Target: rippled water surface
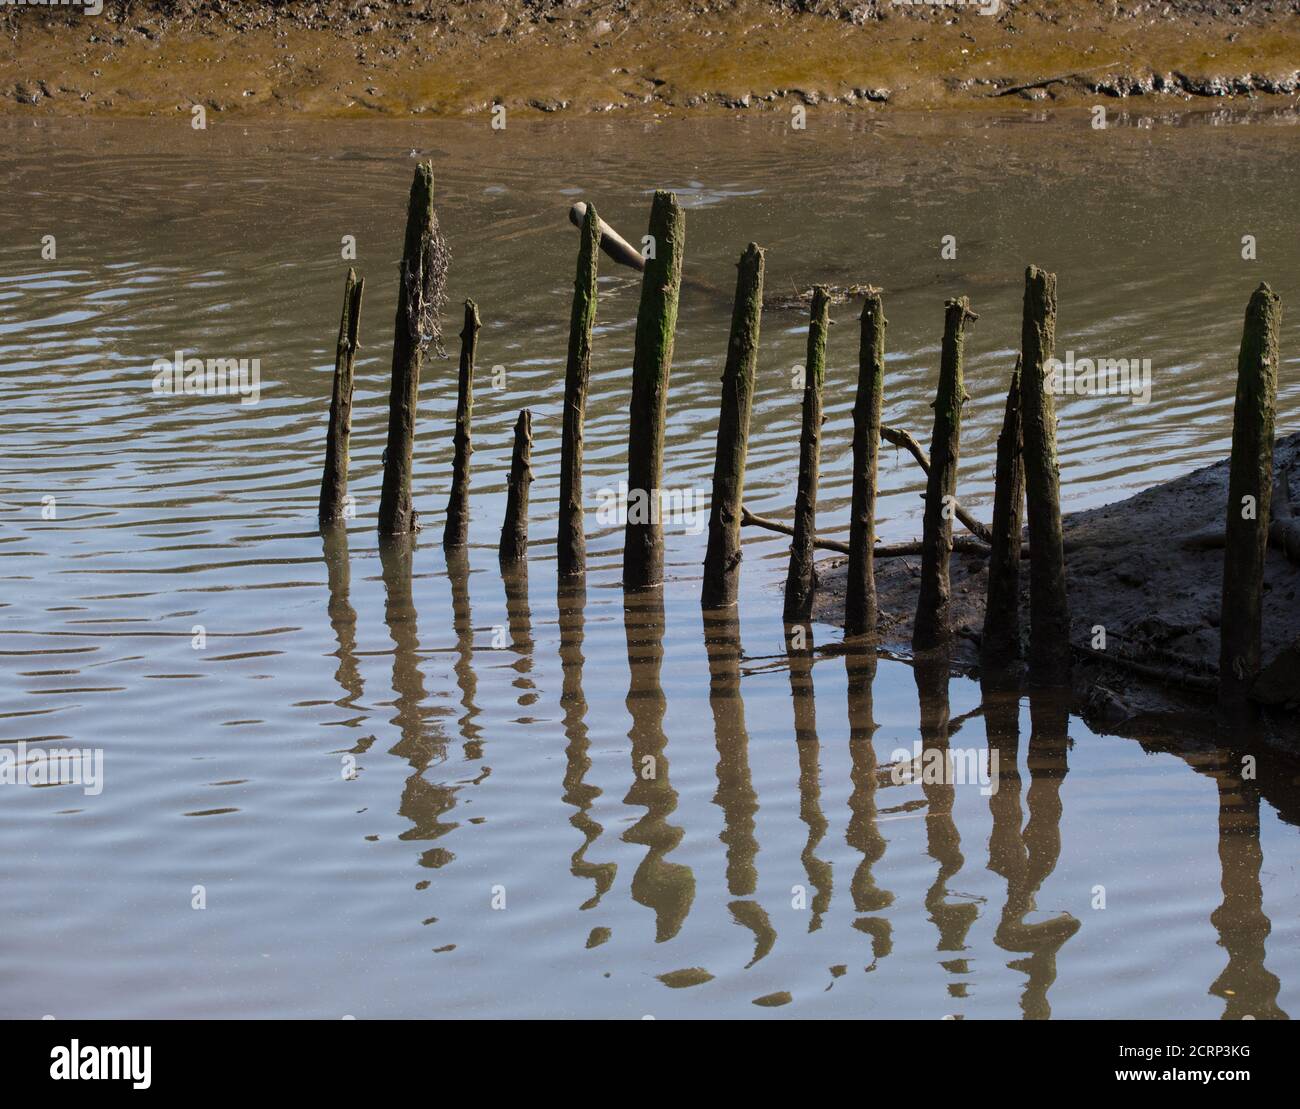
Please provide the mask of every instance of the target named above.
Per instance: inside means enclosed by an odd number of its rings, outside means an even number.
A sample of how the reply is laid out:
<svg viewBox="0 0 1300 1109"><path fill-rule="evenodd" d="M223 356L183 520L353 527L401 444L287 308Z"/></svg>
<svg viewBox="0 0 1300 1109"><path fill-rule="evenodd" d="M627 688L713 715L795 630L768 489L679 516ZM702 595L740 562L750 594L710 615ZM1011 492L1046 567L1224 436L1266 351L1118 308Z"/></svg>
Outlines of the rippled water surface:
<svg viewBox="0 0 1300 1109"><path fill-rule="evenodd" d="M1223 455L1230 431L1235 352L1248 293L1266 278L1285 298L1280 429L1300 417L1300 242L1294 229L1300 134L1293 120L1205 116L1091 130L1087 119L818 121L803 132L738 120L545 126L245 126L214 115L205 133L178 122L5 126L0 171L0 744L104 749L103 793L71 785L0 788L1 1016L147 1016L1280 1016L1300 1009L1299 767L1275 759L1255 783L1234 778L1241 752L1098 735L1046 704L983 702L975 682L832 654L786 658L779 602L787 540L748 532L739 617L706 624L697 605L704 535L670 529L664 592L623 598L620 531L595 519L598 492L625 478L629 369L639 278L604 261L587 429L590 573L584 594L557 591L553 546L564 356L576 237L564 214L579 197L636 241L655 186L675 189L687 209L687 274L727 290L749 239L767 247L770 294L821 281L883 285L890 326L886 419L928 439L944 297L966 292L981 319L969 330L961 498L989 515L993 445L1018 337L1022 268L1030 260L1059 273L1059 350L1153 359L1152 403L1073 397L1060 406L1065 508L1102 504ZM453 250L451 304L472 295L481 309L470 552L449 565L438 542L449 480L455 361L425 364L415 494L427 526L416 545L379 546L375 533L401 223L415 155L434 160L440 221ZM708 490L729 308L724 297L686 290L672 378L665 484ZM764 316L746 502L756 512L789 519L795 484L804 315L775 309ZM351 455L358 514L346 533L321 540L314 517L348 234L366 282ZM830 338L819 531L846 535L857 310L841 304ZM503 579L496 558L512 422L522 407L534 411L533 551L526 574ZM261 359L261 401L152 395L152 363L175 352ZM997 751L1000 789L895 782L890 765L914 745ZM882 457L881 537L919 533L918 471L891 450ZM1242 235L1256 236L1258 261L1242 260ZM941 236L956 236L957 259L940 259Z"/></svg>

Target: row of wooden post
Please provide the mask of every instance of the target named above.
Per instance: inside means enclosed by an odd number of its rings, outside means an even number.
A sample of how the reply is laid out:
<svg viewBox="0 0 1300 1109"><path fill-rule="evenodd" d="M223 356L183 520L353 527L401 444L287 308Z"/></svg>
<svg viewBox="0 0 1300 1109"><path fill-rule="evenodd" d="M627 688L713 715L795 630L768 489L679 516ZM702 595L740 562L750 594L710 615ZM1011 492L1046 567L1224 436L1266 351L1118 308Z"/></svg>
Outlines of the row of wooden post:
<svg viewBox="0 0 1300 1109"><path fill-rule="evenodd" d="M1068 686L1072 659L1060 499L1054 402L1048 367L1055 348L1056 276L1031 265L1026 271L1020 353L1012 372L998 441L992 528L985 530L956 503L964 388L963 357L966 326L978 318L964 296L946 302L930 457L902 433L927 472L919 589L912 644L917 653L943 647L951 633L949 568L955 516L990 541L988 587L980 658L987 675L1011 675L1021 656L1020 575L1022 521L1026 516L1030 557L1029 680L1037 686ZM1272 448L1278 360L1279 298L1261 284L1247 311L1238 369L1221 619L1221 700L1243 702L1260 664L1262 578L1272 480ZM722 390L701 603L708 609L733 605L738 593L746 454L762 312L765 253L751 242L740 258ZM668 390L684 253L685 217L673 193L658 191L653 198L634 346L628 453L628 489L653 500L661 489ZM408 533L419 526L410 495L416 406L425 338L420 333L420 280L429 265L434 224L432 166L419 166L410 193L394 339L388 434L379 516L381 535ZM868 287L861 315L859 370L853 417L853 466L845 636L875 638L877 607L873 565L878 459L882 435L898 442L900 434L883 427L886 322L880 290ZM586 568L583 499L583 441L597 295L597 262L603 235L613 237L590 204L574 208L580 234L565 376L557 562L561 578L581 577ZM800 453L784 616L791 624L810 620L815 590L814 549L830 296L820 285L812 292L803 396ZM340 326L320 509L323 526L342 517L346 497L352 386L363 282L349 269ZM443 546L456 550L467 545L474 365L480 320L475 302L467 300L462 331L451 491ZM499 554L507 562L526 557L532 434L531 413L518 416ZM636 590L663 582L663 525L656 510L626 522L623 567L624 587Z"/></svg>

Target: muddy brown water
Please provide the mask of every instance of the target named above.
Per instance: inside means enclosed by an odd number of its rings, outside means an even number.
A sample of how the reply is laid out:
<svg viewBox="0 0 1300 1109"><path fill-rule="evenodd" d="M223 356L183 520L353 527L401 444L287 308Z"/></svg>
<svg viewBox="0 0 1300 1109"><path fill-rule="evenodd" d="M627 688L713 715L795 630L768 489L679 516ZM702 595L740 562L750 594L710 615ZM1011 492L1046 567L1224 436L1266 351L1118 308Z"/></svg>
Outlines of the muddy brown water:
<svg viewBox="0 0 1300 1109"><path fill-rule="evenodd" d="M883 285L889 325L886 418L928 441L944 297L966 292L982 318L970 329L960 496L987 519L1000 402L1018 339L1022 267L1030 260L1059 273L1061 351L1153 359L1152 401L1072 396L1059 406L1065 508L1101 505L1222 456L1229 437L1236 346L1248 293L1265 278L1285 297L1279 429L1300 418L1300 257L1291 184L1300 168L1295 118L1222 113L1139 119L1095 133L1084 115L828 122L801 133L755 119L539 126L369 125L5 124L0 171L7 199L0 222L0 749L17 754L72 747L103 751L102 792L73 784L0 786L6 940L0 955L0 1016L458 1016L1279 1017L1300 1009L1300 903L1295 760L1273 760L1243 779L1249 736L1230 748L1098 735L1054 704L983 698L978 685L889 660L785 654L779 591L787 540L747 532L741 606L734 620L704 622L697 603L705 516L669 523L665 589L627 600L619 586L621 529L599 513L623 477L637 276L603 262L587 440L590 576L582 594L557 590L553 551L563 359L576 239L565 212L580 197L637 242L653 186L675 188L687 209L687 272L725 288L749 239L767 247L769 293L822 281ZM455 362L432 359L422 385L415 498L427 525L416 543L380 548L375 532L399 237L414 155L433 158L455 304L472 295L481 308L470 551L449 564L437 543L450 475ZM728 312L714 298L687 295L676 340L665 484L707 496ZM804 318L792 310L764 318L746 500L755 512L789 519L796 466ZM347 234L367 283L357 375L350 529L323 542L314 521ZM820 530L846 535L857 319L841 304L830 339ZM534 412L533 552L526 573L501 578L496 559L513 420L524 406ZM152 364L175 353L260 358L260 401L152 394ZM920 476L909 457L882 455L881 538L918 534ZM945 750L971 774L905 776L902 764L933 765ZM981 783L996 753L996 791Z"/></svg>

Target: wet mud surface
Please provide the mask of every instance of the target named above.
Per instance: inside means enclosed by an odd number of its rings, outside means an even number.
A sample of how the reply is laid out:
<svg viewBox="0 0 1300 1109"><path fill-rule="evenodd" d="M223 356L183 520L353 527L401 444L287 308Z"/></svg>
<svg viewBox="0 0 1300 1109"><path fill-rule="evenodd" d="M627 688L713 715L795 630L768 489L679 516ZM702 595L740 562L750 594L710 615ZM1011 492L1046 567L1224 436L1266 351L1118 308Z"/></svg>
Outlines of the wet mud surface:
<svg viewBox="0 0 1300 1109"><path fill-rule="evenodd" d="M1084 717L1121 735L1163 724L1184 731L1212 727L1213 688L1218 666L1223 550L1213 537L1221 531L1227 498L1227 459L1120 501L1063 517L1072 644L1076 647L1075 691ZM1288 649L1300 634L1300 567L1271 545L1265 562L1263 659L1272 694L1264 736L1291 750L1300 747L1295 709L1300 708L1300 683L1291 683L1295 671ZM954 554L950 563L953 637L951 662L958 671L976 672L987 588L987 562L982 556ZM920 576L920 556L876 560L881 646L908 655ZM819 562L816 617L842 626L847 558L837 557ZM1293 493L1300 488L1300 432L1276 440L1275 473L1287 472ZM1021 562L1021 637L1028 634L1028 562ZM1105 650L1094 650L1098 628L1105 628ZM1167 671L1164 681L1150 671Z"/></svg>
<svg viewBox="0 0 1300 1109"><path fill-rule="evenodd" d="M0 16L0 112L150 116L205 110L260 117L485 116L497 105L526 116L595 113L654 115L701 111L881 110L944 107L1001 110L1030 103L1067 106L1134 98L1174 104L1241 100L1288 104L1300 90L1300 2L1279 0L1243 5L1187 0L1158 4L1062 0L1026 5L987 1L963 6L841 0L728 3L633 0L602 2L370 2L257 3L228 0L153 0L106 6L98 17L72 9L6 7Z"/></svg>

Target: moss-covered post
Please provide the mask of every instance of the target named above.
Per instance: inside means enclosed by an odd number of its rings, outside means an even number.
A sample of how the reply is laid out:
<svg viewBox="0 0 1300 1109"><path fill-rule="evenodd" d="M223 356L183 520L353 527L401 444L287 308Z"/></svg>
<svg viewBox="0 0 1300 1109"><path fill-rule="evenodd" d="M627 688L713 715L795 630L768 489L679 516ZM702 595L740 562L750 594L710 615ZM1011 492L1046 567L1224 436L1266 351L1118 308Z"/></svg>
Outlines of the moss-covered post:
<svg viewBox="0 0 1300 1109"><path fill-rule="evenodd" d="M350 267L346 277L343 305L337 342L325 459L318 511L319 522L323 526L344 518L346 507L355 353L359 344L359 323L364 283Z"/></svg>
<svg viewBox="0 0 1300 1109"><path fill-rule="evenodd" d="M1032 265L1026 269L1022 324L1021 416L1023 433L1023 462L1030 552L1030 640L1029 679L1036 686L1068 686L1071 672L1070 622L1066 588L1063 536L1061 518L1054 400L1048 377L1048 363L1054 355L1056 313L1056 276Z"/></svg>
<svg viewBox="0 0 1300 1109"><path fill-rule="evenodd" d="M1262 282L1253 294L1247 308L1239 354L1230 467L1220 627L1221 636L1219 698L1226 707L1243 705L1260 668L1263 576L1271 507L1275 409L1279 361L1280 297Z"/></svg>
<svg viewBox="0 0 1300 1109"><path fill-rule="evenodd" d="M701 601L708 609L736 604L741 558L740 532L748 438L761 319L765 257L763 250L751 242L738 263L738 274L727 356L722 381L722 393L714 469L708 538Z"/></svg>
<svg viewBox="0 0 1300 1109"><path fill-rule="evenodd" d="M793 537L784 600L784 619L788 624L803 623L811 617L815 585L814 560L815 519L818 491L826 337L829 321L829 295L826 287L820 285L813 288L810 315L802 409L802 429Z"/></svg>
<svg viewBox="0 0 1300 1109"><path fill-rule="evenodd" d="M859 374L854 408L853 463L848 574L846 589L845 636L875 635L877 620L877 605L874 572L875 508L885 361L885 334L887 323L879 290L868 287L860 319Z"/></svg>
<svg viewBox="0 0 1300 1109"><path fill-rule="evenodd" d="M1023 521L1024 475L1022 456L1021 395L1022 361L1018 356L1007 395L1003 423L997 442L991 554L989 559L985 617L981 639L981 666L990 675L1006 671L1020 656L1019 579Z"/></svg>
<svg viewBox="0 0 1300 1109"><path fill-rule="evenodd" d="M453 441L454 452L451 487L444 529L443 548L463 547L468 543L470 467L472 452L473 381L478 333L482 325L474 300L466 299L464 306L464 322L460 336L461 344L458 377L457 413Z"/></svg>
<svg viewBox="0 0 1300 1109"><path fill-rule="evenodd" d="M532 423L530 410L522 410L519 415L514 430L514 442L511 467L508 482L505 517L499 544L499 557L502 562L516 562L526 559L528 543L528 525L529 491L533 477L531 467Z"/></svg>
<svg viewBox="0 0 1300 1109"><path fill-rule="evenodd" d="M583 503L583 472L585 409L590 373L592 334L596 311L598 246L601 238L600 222L594 205L587 205L581 227L580 242L572 305L566 368L562 437L559 516L557 539L557 569L560 577L574 577L586 573L586 558Z"/></svg>
<svg viewBox="0 0 1300 1109"><path fill-rule="evenodd" d="M663 539L660 511L664 432L668 391L681 278L685 228L684 214L672 192L657 191L653 200L648 233L651 256L646 260L635 336L628 455L628 515L625 533L623 585L630 590L660 584L663 576Z"/></svg>
<svg viewBox="0 0 1300 1109"><path fill-rule="evenodd" d="M978 318L970 309L968 297L950 298L946 303L939 380L934 407L934 423L923 525L921 575L912 641L914 650L931 650L945 643L950 635L950 588L949 565L952 548L952 523L956 496L962 408L966 399L963 372L964 329L967 322Z"/></svg>
<svg viewBox="0 0 1300 1109"><path fill-rule="evenodd" d="M433 273L435 227L432 164L427 162L416 169L410 192L396 311L387 439L378 522L379 533L391 535L407 533L419 529L418 517L413 507L411 488L415 426L420 375L425 341L421 328L427 275Z"/></svg>

